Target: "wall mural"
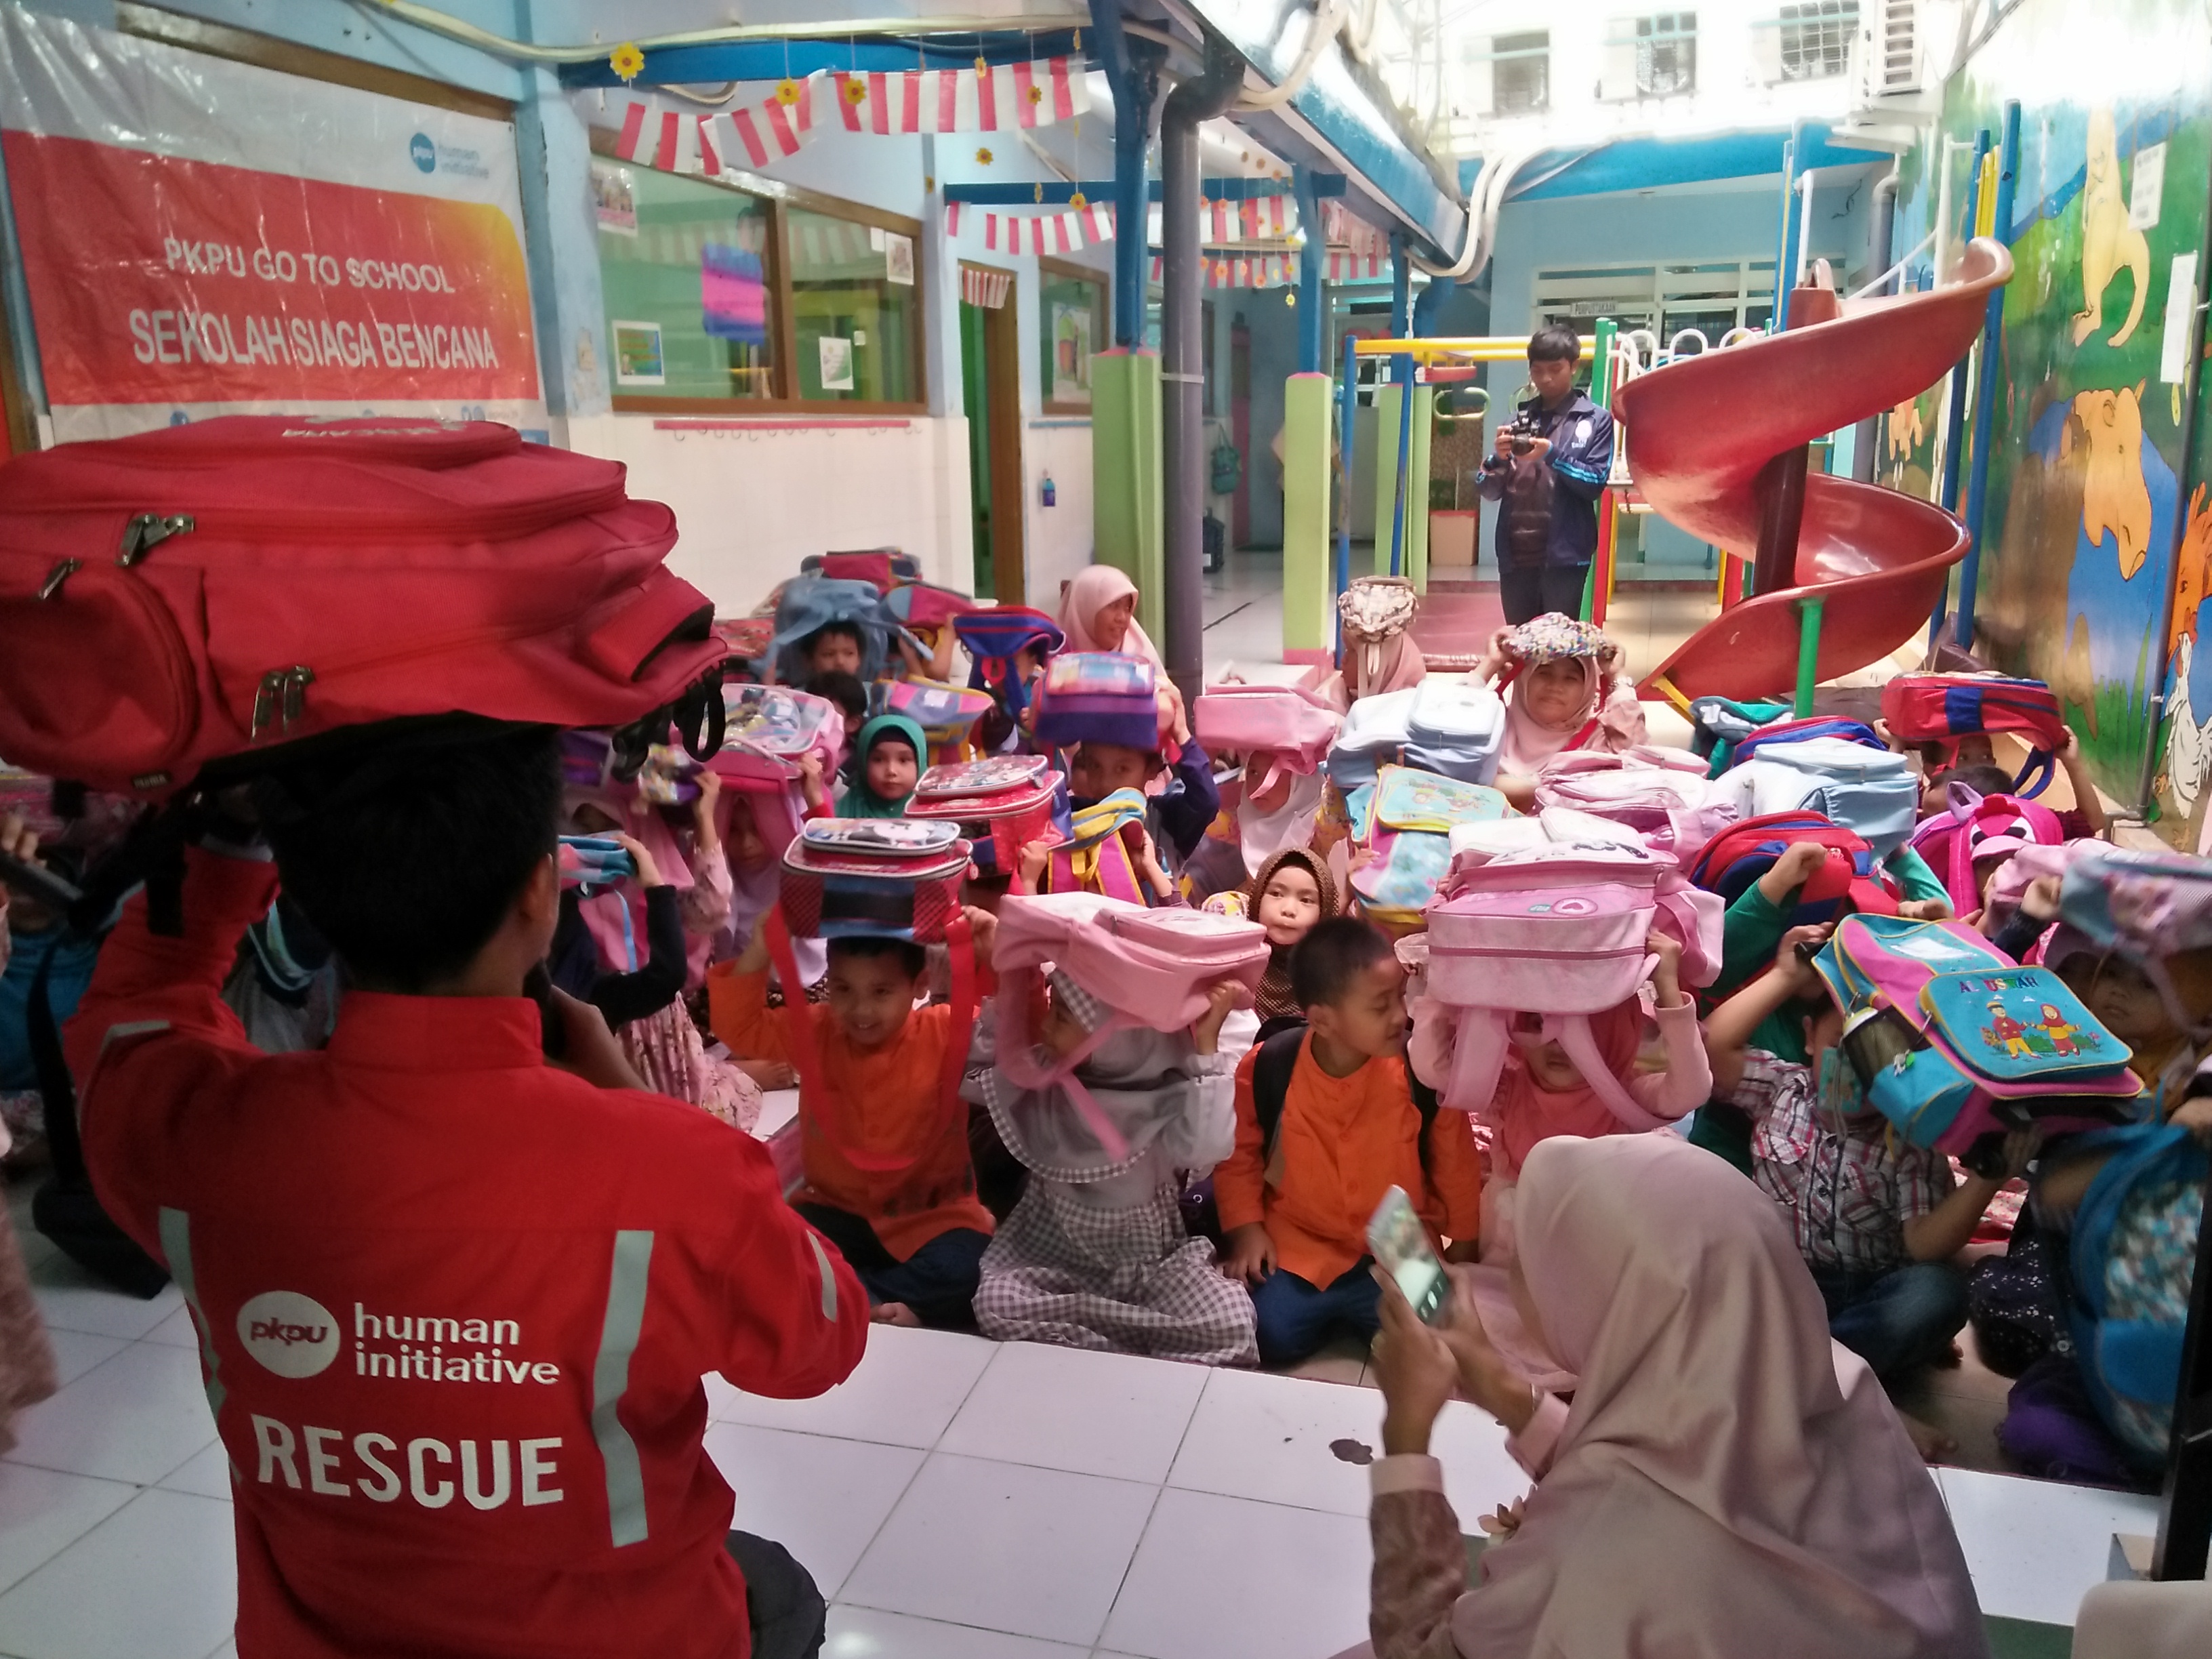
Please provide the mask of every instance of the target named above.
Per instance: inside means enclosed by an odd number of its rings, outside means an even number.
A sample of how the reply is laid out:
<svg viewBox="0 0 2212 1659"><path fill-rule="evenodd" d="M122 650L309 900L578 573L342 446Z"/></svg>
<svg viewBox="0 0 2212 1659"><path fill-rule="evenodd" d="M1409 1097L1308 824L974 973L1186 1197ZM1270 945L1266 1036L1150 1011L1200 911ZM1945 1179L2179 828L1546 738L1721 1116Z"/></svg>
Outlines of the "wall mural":
<svg viewBox="0 0 2212 1659"><path fill-rule="evenodd" d="M2212 645L2196 650L2196 617L2212 561L2212 505L2200 483L2183 514L2183 477L2211 477L2212 430L2199 432L2196 466L2183 453L2185 324L2206 234L2206 171L2212 160L2212 24L2198 0L2113 0L2091 9L2058 0L2027 0L1948 85L1941 131L1970 145L1978 128L2001 137L2004 100L2021 100L2021 160L2009 234L2016 273L2008 290L1976 619L1984 649L1998 668L2046 679L2059 691L2100 782L2124 804L2136 799L2147 745L2162 744L2156 780L2163 836L2193 848L2206 836L2212 749ZM1878 460L1884 482L1931 498L1948 404L1939 386L1889 412ZM1936 215L1941 139L1903 158L1896 240L1909 247L1925 235ZM1964 235L1972 149L1951 155L1953 234ZM2163 732L2149 729L2153 695L2164 688L2170 700ZM1907 280L1923 289L1934 277L1924 254ZM2169 592L2178 595L2172 623L2161 634Z"/></svg>

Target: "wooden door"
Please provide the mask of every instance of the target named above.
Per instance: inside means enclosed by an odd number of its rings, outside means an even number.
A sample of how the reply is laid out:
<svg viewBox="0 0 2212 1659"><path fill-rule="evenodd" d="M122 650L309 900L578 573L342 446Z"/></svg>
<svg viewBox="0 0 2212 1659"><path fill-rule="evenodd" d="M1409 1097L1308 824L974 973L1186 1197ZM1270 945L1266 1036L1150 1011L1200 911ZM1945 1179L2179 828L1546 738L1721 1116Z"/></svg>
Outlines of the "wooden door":
<svg viewBox="0 0 2212 1659"><path fill-rule="evenodd" d="M991 592L1001 605L1025 604L1024 490L1020 398L1020 345L1017 310L1010 284L1004 305L983 312L984 375L988 429Z"/></svg>

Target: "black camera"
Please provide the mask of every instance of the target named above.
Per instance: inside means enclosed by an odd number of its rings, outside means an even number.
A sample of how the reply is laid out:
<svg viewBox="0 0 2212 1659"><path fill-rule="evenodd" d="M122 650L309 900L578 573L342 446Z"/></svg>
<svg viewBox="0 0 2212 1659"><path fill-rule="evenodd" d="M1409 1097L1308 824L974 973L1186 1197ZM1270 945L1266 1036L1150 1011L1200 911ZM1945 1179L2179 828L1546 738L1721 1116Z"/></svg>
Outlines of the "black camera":
<svg viewBox="0 0 2212 1659"><path fill-rule="evenodd" d="M1517 412L1505 429L1511 440L1515 454L1526 455L1534 447L1532 441L1542 435L1536 416L1533 411L1525 409Z"/></svg>

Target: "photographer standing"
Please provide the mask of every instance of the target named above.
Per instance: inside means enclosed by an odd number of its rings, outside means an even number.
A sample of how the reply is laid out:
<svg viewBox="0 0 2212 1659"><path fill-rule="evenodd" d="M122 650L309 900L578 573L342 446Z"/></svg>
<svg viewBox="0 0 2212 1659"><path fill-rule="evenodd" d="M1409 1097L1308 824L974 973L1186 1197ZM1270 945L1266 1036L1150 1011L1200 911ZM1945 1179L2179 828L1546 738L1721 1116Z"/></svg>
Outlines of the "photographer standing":
<svg viewBox="0 0 2212 1659"><path fill-rule="evenodd" d="M1496 538L1502 605L1508 624L1517 625L1553 611L1577 618L1597 541L1596 504L1611 470L1614 428L1610 413L1595 406L1574 384L1581 349L1578 336L1565 325L1547 325L1531 335L1528 349L1529 378L1537 395L1498 430L1493 453L1482 462L1479 486L1485 499L1502 503Z"/></svg>

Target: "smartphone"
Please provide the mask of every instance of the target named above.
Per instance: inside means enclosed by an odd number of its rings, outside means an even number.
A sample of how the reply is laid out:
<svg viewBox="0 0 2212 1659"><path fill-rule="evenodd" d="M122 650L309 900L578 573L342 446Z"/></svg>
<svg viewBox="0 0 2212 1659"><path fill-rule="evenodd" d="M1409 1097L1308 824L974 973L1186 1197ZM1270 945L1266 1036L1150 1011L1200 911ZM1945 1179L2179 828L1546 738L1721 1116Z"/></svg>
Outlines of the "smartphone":
<svg viewBox="0 0 2212 1659"><path fill-rule="evenodd" d="M1374 1256L1389 1272L1418 1316L1425 1323L1438 1324L1444 1319L1449 1303L1449 1279L1431 1244L1426 1231L1404 1190L1394 1185L1386 1192L1370 1222L1366 1234Z"/></svg>

